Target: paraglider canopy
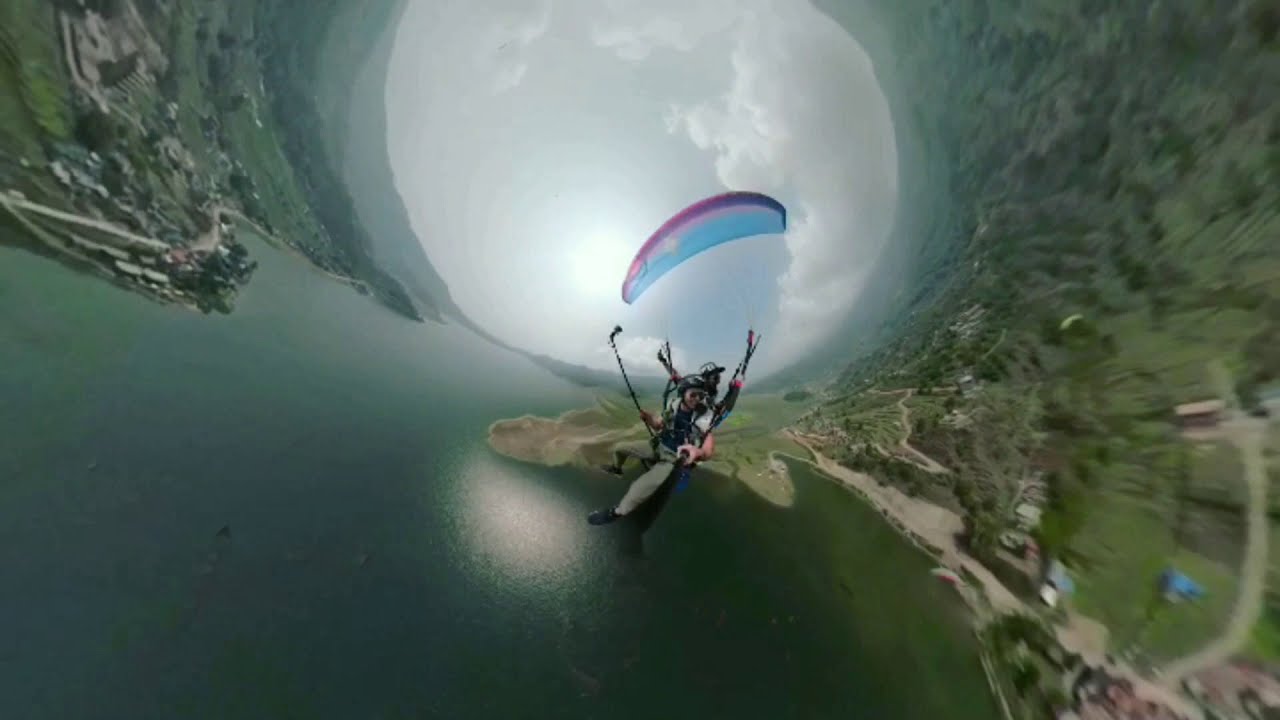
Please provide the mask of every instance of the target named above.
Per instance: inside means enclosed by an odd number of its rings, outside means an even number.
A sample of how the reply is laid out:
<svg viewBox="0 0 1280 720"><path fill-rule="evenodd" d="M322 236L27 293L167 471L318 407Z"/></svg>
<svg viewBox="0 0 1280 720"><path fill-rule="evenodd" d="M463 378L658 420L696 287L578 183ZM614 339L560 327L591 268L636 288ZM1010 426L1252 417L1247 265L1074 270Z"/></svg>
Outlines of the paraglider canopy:
<svg viewBox="0 0 1280 720"><path fill-rule="evenodd" d="M650 286L668 272L691 257L718 245L750 236L783 233L786 229L786 209L778 200L757 192L735 191L707 198L691 205L667 220L642 246L632 261L622 286L622 299L630 305Z"/></svg>
<svg viewBox="0 0 1280 720"><path fill-rule="evenodd" d="M938 578L943 581L954 586L959 586L964 584L960 576L949 568L941 567L937 567L930 571L931 575Z"/></svg>
<svg viewBox="0 0 1280 720"><path fill-rule="evenodd" d="M1084 315L1076 313L1078 314L1073 314L1064 319L1060 324L1059 329L1061 331L1065 331L1077 322L1083 320Z"/></svg>

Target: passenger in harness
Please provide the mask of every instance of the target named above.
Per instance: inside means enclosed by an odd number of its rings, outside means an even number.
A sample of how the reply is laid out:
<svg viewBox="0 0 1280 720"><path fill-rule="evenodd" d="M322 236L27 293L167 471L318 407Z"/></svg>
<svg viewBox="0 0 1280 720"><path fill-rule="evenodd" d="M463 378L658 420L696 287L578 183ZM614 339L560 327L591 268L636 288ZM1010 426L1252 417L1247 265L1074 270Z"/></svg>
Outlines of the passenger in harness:
<svg viewBox="0 0 1280 720"><path fill-rule="evenodd" d="M592 512L587 519L593 525L607 524L632 511L655 492L672 473L683 455L686 468L709 458L714 452L713 424L718 412L714 403L714 380L718 378L718 372L715 377L699 374L680 379L675 396L670 399L661 417L655 417L647 411L641 409L641 418L650 429L657 433L652 440L623 443L614 448L614 464L603 467L608 472L621 476L623 463L629 458L636 458L648 464L649 468L633 482L617 506Z"/></svg>

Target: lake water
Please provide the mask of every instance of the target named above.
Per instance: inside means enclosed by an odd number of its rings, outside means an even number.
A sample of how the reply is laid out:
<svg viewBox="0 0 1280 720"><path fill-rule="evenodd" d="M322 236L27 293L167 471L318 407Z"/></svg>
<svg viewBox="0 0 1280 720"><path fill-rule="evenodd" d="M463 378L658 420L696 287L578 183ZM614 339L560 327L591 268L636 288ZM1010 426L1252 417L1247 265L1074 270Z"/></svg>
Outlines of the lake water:
<svg viewBox="0 0 1280 720"><path fill-rule="evenodd" d="M454 327L409 323L281 253L254 244L261 266L233 315L204 317L144 300L25 253L0 247L0 618L0 707L13 718L848 718L995 717L961 607L946 586L927 575L929 565L854 497L795 463L796 506L776 509L729 480L701 476L671 500L642 539L631 525L591 528L584 514L619 498L624 484L603 474L525 465L497 456L484 443L489 422L527 412L551 414L589 402L589 394Z"/></svg>

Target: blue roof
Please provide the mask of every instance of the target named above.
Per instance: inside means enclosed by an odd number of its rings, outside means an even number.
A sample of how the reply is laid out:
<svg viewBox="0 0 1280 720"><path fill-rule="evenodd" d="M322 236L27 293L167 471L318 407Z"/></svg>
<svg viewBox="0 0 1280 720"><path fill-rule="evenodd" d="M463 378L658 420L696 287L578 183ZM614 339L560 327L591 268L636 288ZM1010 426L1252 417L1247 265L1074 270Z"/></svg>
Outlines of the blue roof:
<svg viewBox="0 0 1280 720"><path fill-rule="evenodd" d="M1074 591L1074 583L1067 573L1065 568L1060 561L1055 559L1050 564L1047 575L1048 581L1060 592L1066 594L1072 594Z"/></svg>
<svg viewBox="0 0 1280 720"><path fill-rule="evenodd" d="M1189 577L1173 568L1168 568L1160 574L1161 588L1166 592L1172 592L1184 597L1199 597L1205 594L1202 587Z"/></svg>

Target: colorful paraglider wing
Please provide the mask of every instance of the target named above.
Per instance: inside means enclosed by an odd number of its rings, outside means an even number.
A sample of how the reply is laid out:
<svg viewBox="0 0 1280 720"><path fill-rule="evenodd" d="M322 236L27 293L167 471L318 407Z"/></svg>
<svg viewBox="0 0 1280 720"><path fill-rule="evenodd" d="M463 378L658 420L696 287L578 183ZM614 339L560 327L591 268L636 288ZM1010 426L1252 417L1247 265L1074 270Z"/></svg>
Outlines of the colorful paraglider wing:
<svg viewBox="0 0 1280 720"><path fill-rule="evenodd" d="M763 194L751 192L731 192L705 199L677 213L652 235L633 259L622 287L622 299L629 305L660 277L692 256L723 243L755 235L783 233L786 229L786 209L780 202Z"/></svg>

